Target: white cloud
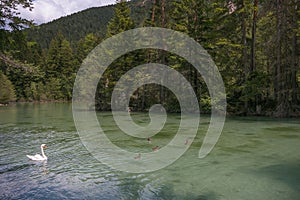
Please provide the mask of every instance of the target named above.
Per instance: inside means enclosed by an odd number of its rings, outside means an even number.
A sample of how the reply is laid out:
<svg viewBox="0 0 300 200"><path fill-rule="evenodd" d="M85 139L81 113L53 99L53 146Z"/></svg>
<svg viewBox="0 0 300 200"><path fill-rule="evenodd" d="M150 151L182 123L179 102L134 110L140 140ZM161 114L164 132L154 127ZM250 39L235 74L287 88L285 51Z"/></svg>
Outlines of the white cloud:
<svg viewBox="0 0 300 200"><path fill-rule="evenodd" d="M19 9L21 13L21 16L27 19L34 20L35 23L39 24L48 22L61 17L92 7L96 7L103 6L116 3L115 2L115 0L36 0L32 3L34 3L34 9L31 11L20 8Z"/></svg>

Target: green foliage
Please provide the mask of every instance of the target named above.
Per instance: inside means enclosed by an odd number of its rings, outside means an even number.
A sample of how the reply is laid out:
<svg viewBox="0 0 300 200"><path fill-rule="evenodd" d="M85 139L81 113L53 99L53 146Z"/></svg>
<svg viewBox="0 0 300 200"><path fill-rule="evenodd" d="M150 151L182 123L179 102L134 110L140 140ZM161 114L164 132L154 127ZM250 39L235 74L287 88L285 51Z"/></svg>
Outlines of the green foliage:
<svg viewBox="0 0 300 200"><path fill-rule="evenodd" d="M93 8L23 31L15 31L11 32L0 29L0 62L1 73L11 81L12 87L16 94L12 99L31 101L64 100L70 100L72 96L72 89L76 72L80 64L93 49L106 37L110 37L121 32L141 26L155 26L169 28L185 33L196 41L207 50L218 67L223 78L227 93L228 113L239 114L257 114L268 115L277 112L276 116L287 116L291 113L297 113L300 97L299 48L300 22L299 1L294 0L272 1L258 1L259 5L255 7L255 1L249 0L233 0L229 6L228 1L186 0L159 0L153 1L133 0L128 2L124 0L119 0L116 5L99 8ZM141 64L153 62L162 63L179 71L191 84L199 100L199 104L202 112L209 113L212 104L208 90L202 77L193 67L182 58L165 51L152 49L144 49L128 53L115 60L107 69L99 82L96 97L96 103L99 110L110 110L110 100L112 91L118 79L133 67ZM175 96L167 88L154 84L150 84L137 89L131 98L130 105L134 110L141 111L147 110L155 103L162 103L169 112L180 112L180 106ZM139 76L136 81L140 81L147 77ZM253 19L257 10L258 12L256 21Z"/></svg>
<svg viewBox="0 0 300 200"><path fill-rule="evenodd" d="M59 31L72 45L73 48L76 43L87 35L91 33L95 34L98 37L104 37L106 32L106 27L108 23L113 16L113 6L104 6L106 7L92 8L88 9L69 16L60 18L49 23L40 25L33 28L28 29L24 30L28 33L28 39L31 41L36 41L43 48L48 48L51 41L57 34Z"/></svg>
<svg viewBox="0 0 300 200"><path fill-rule="evenodd" d="M15 92L14 87L10 80L0 71L0 104L6 104L8 103L16 100Z"/></svg>
<svg viewBox="0 0 300 200"><path fill-rule="evenodd" d="M24 8L29 8L31 11L32 7L32 0L2 0L0 3L0 29L4 29L9 27L14 30L17 30L23 27L25 26L23 25L28 25L32 24L28 20L24 19L19 16L20 14L17 9L18 6L22 6Z"/></svg>
<svg viewBox="0 0 300 200"><path fill-rule="evenodd" d="M88 34L82 39L78 42L76 54L78 60L80 64L86 57L101 41L100 37L99 37L92 33L91 33L89 34Z"/></svg>
<svg viewBox="0 0 300 200"><path fill-rule="evenodd" d="M268 97L268 93L271 85L270 75L269 75L265 72L260 72L256 71L251 73L250 72L249 76L243 86L240 88L242 92L242 96L239 98L243 101L252 101L252 102L256 101L256 97L259 96L261 100L262 98L264 99Z"/></svg>
<svg viewBox="0 0 300 200"><path fill-rule="evenodd" d="M127 30L133 29L135 26L133 20L131 19L130 12L131 14L130 9L127 4L126 1L122 0L118 0L116 5L114 9L114 16L108 24L107 28L107 32L106 37L110 37L119 33L123 32Z"/></svg>
<svg viewBox="0 0 300 200"><path fill-rule="evenodd" d="M134 54L127 54L116 60L109 66L104 75L100 81L97 92L98 94L96 98L96 107L106 110L110 109L109 107L110 101L110 97L112 93L112 89L113 89L118 79L125 73L129 70L133 63L134 59ZM134 28L135 26L130 14L131 10L126 1L119 0L114 8L114 16L108 24L107 29L106 37L110 37L117 34Z"/></svg>
<svg viewBox="0 0 300 200"><path fill-rule="evenodd" d="M46 59L46 64L44 69L45 73L45 84L48 85L53 86L53 94L50 94L49 97L50 99L59 100L59 99L70 100L72 95L72 91L73 83L75 79L75 72L79 65L73 54L73 51L71 47L69 42L65 39L63 35L59 33L51 42L49 50ZM57 93L60 91L61 95Z"/></svg>
<svg viewBox="0 0 300 200"><path fill-rule="evenodd" d="M62 84L60 80L60 79L52 77L50 78L49 78L45 84L45 86L46 96L48 100L60 100L64 99L64 95L61 88Z"/></svg>
<svg viewBox="0 0 300 200"><path fill-rule="evenodd" d="M10 79L14 86L16 93L17 100L27 101L38 100L33 97L31 91L30 93L31 84L34 83L39 83L41 80L43 75L42 74L39 70L39 69L33 66L27 65L28 68L24 69L20 68L9 68L6 70L6 74L9 79Z"/></svg>

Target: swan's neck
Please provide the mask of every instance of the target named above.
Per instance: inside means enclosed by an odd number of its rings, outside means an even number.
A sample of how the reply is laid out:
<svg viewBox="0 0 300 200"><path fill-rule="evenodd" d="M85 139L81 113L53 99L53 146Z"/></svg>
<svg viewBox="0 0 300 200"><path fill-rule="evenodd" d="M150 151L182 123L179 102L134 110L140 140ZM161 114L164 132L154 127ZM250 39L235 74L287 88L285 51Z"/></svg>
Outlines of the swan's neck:
<svg viewBox="0 0 300 200"><path fill-rule="evenodd" d="M42 157L47 158L44 152L43 146L42 148L41 146L41 151Z"/></svg>

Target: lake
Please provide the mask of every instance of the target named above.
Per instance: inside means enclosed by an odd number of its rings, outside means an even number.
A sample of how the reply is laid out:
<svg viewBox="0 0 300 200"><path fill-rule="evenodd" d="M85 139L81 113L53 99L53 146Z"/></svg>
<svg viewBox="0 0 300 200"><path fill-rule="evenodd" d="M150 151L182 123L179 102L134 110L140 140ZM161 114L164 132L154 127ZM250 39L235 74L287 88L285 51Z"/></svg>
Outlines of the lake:
<svg viewBox="0 0 300 200"><path fill-rule="evenodd" d="M198 153L209 124L209 116L201 116L201 120L198 133L190 148L176 161L167 167L154 172L134 174L114 170L95 159L83 145L76 131L72 115L72 105L67 103L50 103L46 104L18 104L0 108L0 199L159 199L238 200L255 200L266 199L279 200L286 199L293 200L300 199L300 119L273 119L261 117L228 117L220 139L211 153L203 159L198 159ZM148 151L155 145L162 146L168 143L178 129L180 115L169 114L166 126L161 132L152 138L151 145L147 140L131 138L120 131L113 122L110 112L98 112L97 116L104 126L103 129L112 142L118 146L133 151ZM41 152L39 146L44 143L49 147L44 151L48 157L48 162L38 162L29 160L26 156ZM147 113L132 113L134 120L140 124L147 124L149 121Z"/></svg>

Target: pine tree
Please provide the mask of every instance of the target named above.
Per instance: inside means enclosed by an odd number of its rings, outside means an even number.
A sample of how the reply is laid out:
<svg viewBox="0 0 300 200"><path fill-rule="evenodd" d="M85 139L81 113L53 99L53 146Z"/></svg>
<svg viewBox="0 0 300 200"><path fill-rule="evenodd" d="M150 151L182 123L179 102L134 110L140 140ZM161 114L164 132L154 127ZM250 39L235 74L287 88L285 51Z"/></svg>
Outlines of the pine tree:
<svg viewBox="0 0 300 200"><path fill-rule="evenodd" d="M53 100L70 100L72 95L72 91L73 83L75 79L75 74L77 67L78 69L78 64L73 54L73 51L71 47L69 42L66 40L62 34L58 34L51 42L49 50L47 55L46 62L45 71L46 75L45 80L45 84L54 83L49 85L52 87L48 87L48 90L59 91L61 92L61 95L57 94L53 96L55 99Z"/></svg>
<svg viewBox="0 0 300 200"><path fill-rule="evenodd" d="M107 70L99 84L98 90L97 101L97 107L105 110L109 109L109 104L112 91L118 79L124 74L131 68L134 61L134 55L130 54L126 54L112 63ZM134 22L130 16L131 12L130 8L125 0L118 0L116 5L114 9L114 15L110 22L108 23L106 37L110 37L117 34L134 28L135 26ZM127 42L123 41L125 43Z"/></svg>
<svg viewBox="0 0 300 200"><path fill-rule="evenodd" d="M99 37L92 33L91 33L87 35L82 39L78 42L78 46L76 54L79 62L80 63L84 60L89 53L101 42L101 39Z"/></svg>
<svg viewBox="0 0 300 200"><path fill-rule="evenodd" d="M114 9L114 16L109 23L107 27L107 30L106 37L110 37L119 33L123 32L127 30L133 29L135 27L134 22L131 18L130 13L131 13L130 9L127 4L126 0L117 0L116 3L117 3Z"/></svg>
<svg viewBox="0 0 300 200"><path fill-rule="evenodd" d="M232 48L232 41L230 41L232 32L232 25L227 22L229 17L227 5L223 2L215 1L214 3L203 0L187 0L185 1L174 1L172 5L171 22L171 27L175 30L183 32L187 34L197 42L213 56L215 61L217 64L222 63L222 66L219 66L221 70L226 67L228 61L227 59L231 58L227 55L223 57L224 52L229 53L229 48ZM209 101L204 100L209 99L209 95L203 79L200 75L197 69L196 69L188 63L181 61L181 66L177 68L183 71L183 74L187 77L193 88L201 103L200 105L202 112L206 108L210 107Z"/></svg>

